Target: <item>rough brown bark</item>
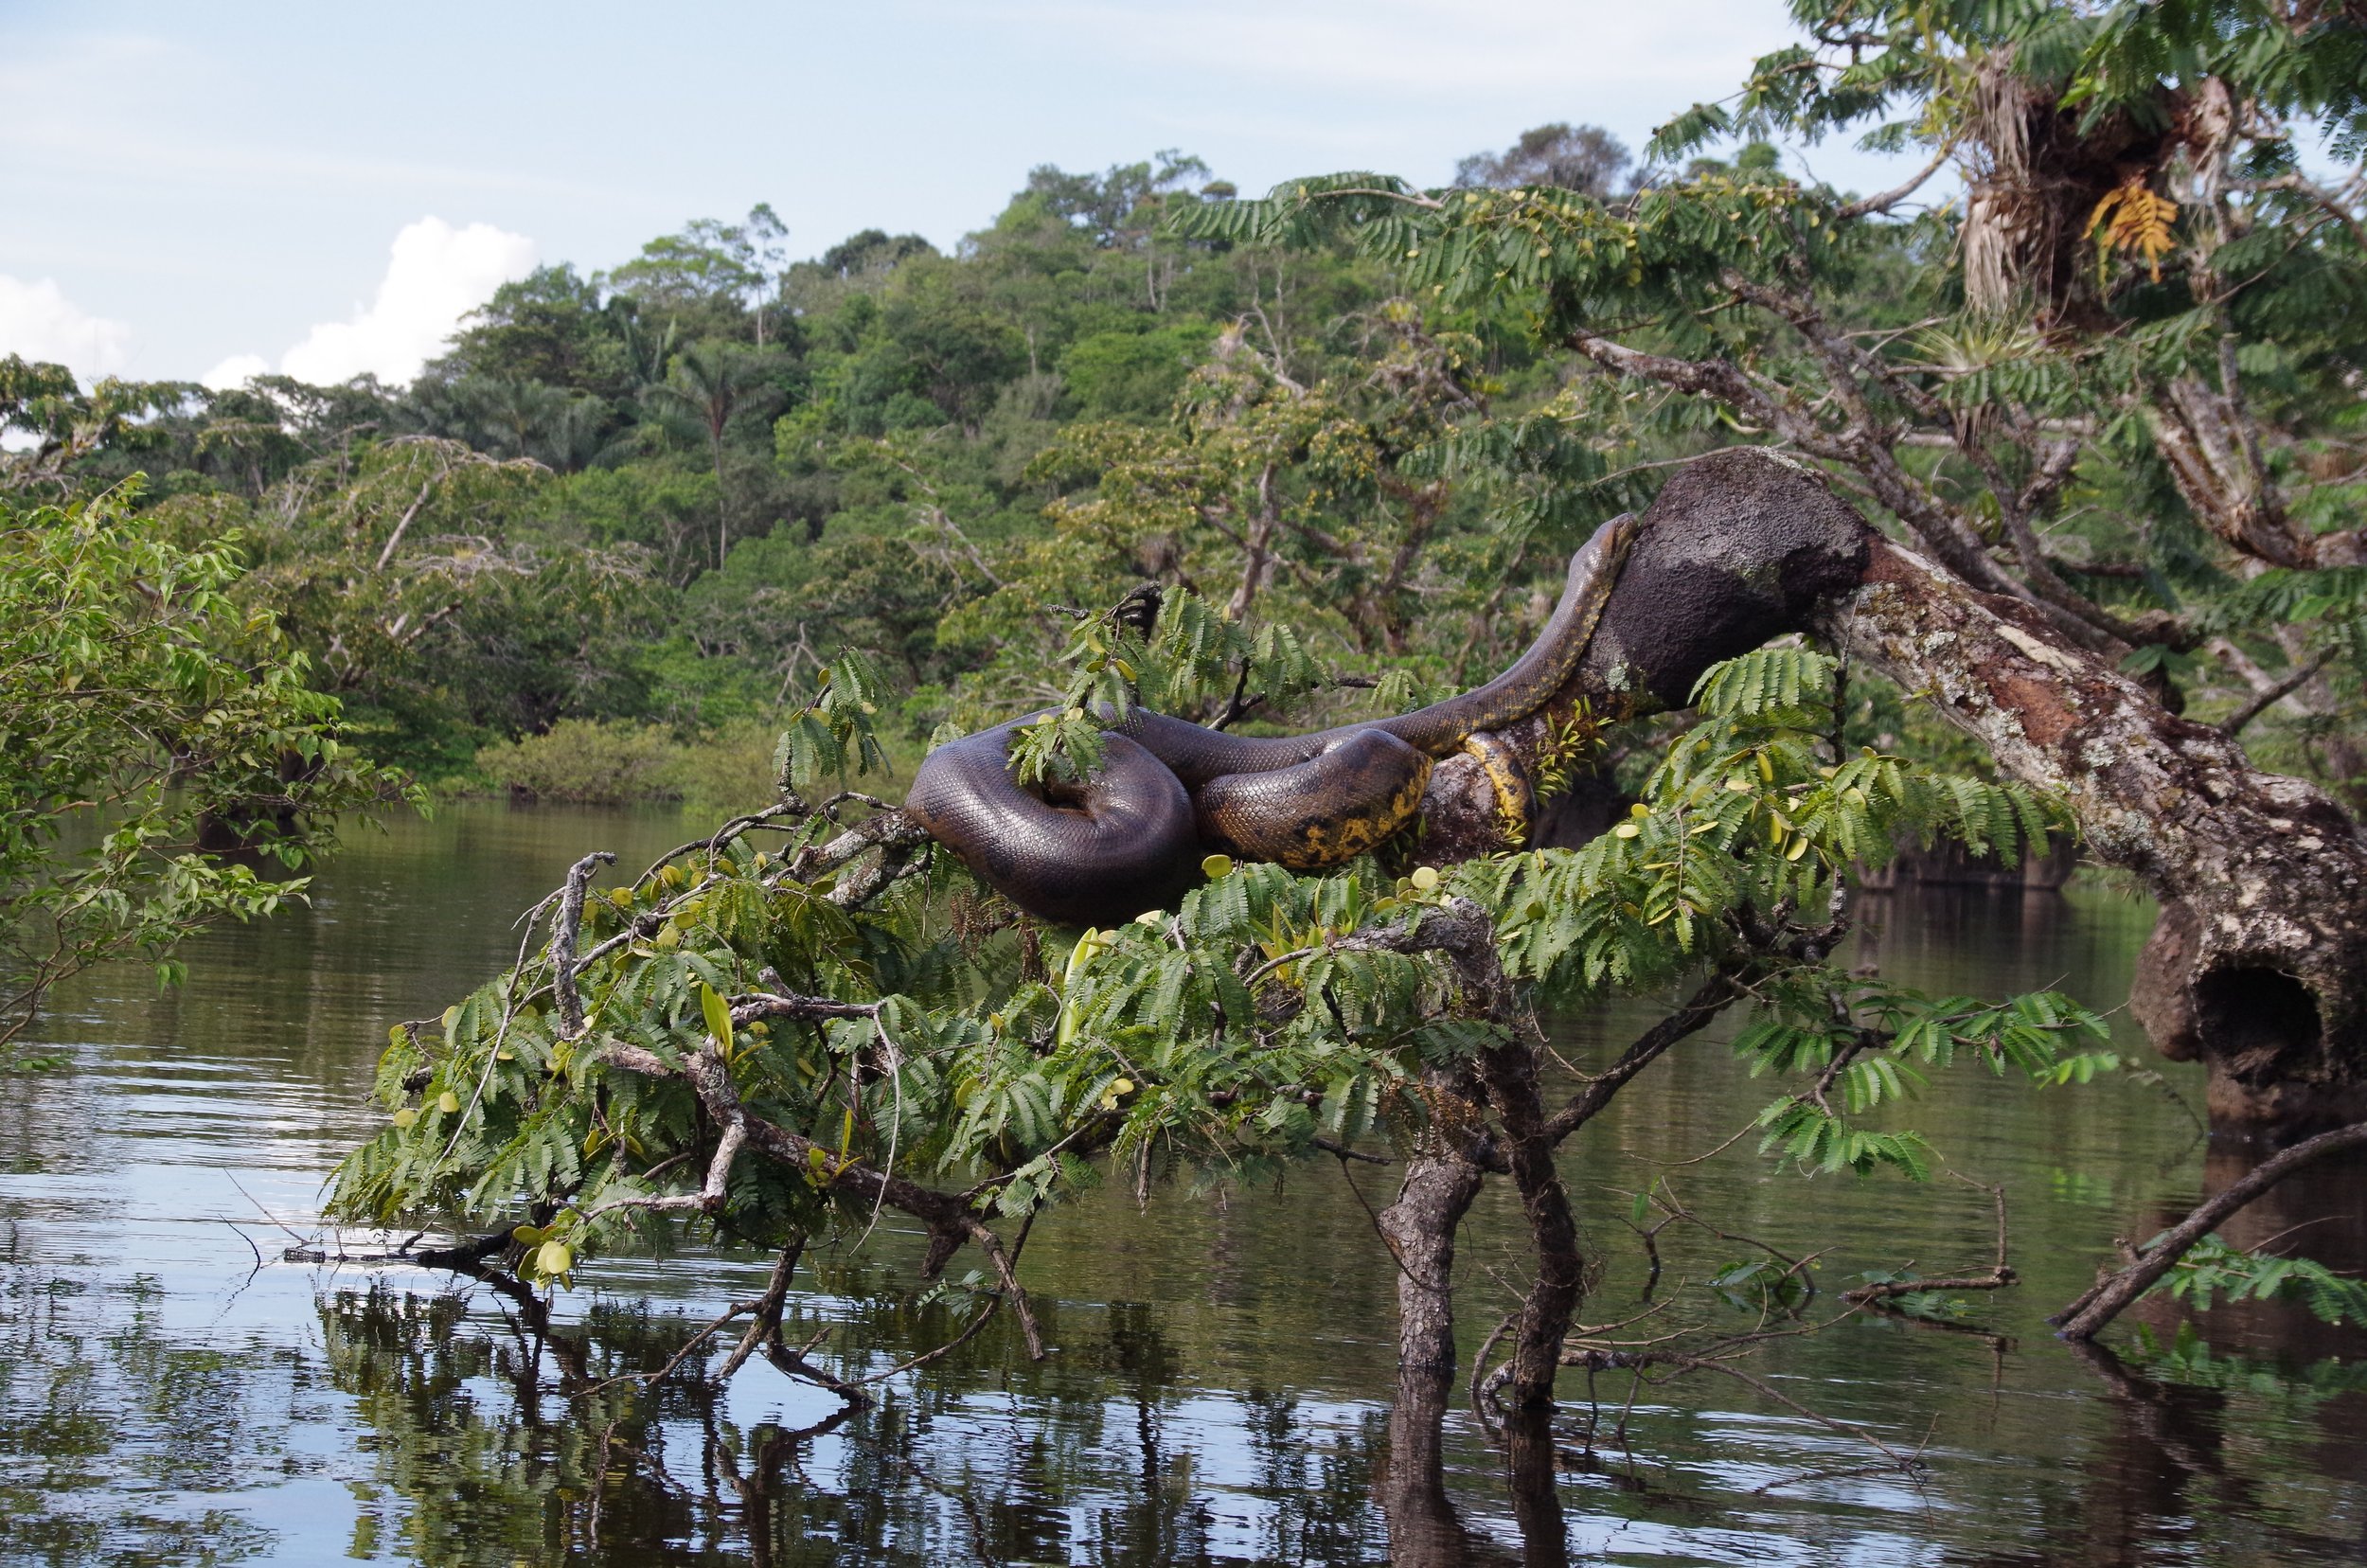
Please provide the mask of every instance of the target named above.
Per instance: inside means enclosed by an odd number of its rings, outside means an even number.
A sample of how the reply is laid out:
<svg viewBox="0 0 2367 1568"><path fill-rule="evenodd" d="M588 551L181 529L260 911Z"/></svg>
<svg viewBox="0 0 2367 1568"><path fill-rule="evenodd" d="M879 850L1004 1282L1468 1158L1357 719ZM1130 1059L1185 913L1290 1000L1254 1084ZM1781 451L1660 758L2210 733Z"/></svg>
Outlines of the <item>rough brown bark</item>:
<svg viewBox="0 0 2367 1568"><path fill-rule="evenodd" d="M1434 1146L1418 1154L1399 1199L1382 1218L1382 1233L1400 1261L1400 1363L1431 1369L1454 1365L1450 1289L1453 1229L1478 1190L1482 1151L1473 1146L1485 1130L1471 1098L1483 1089L1504 1132L1501 1159L1521 1195L1537 1272L1519 1317L1508 1403L1521 1410L1549 1409L1562 1345L1584 1289L1584 1264L1570 1200L1554 1162L1555 1146L1539 1089L1539 1050L1529 1040L1515 1038L1482 1051L1472 1065L1425 1075L1433 1111L1425 1136ZM1507 1025L1514 1021L1511 989L1493 947L1494 923L1481 907L1460 897L1450 899L1411 929L1351 939L1401 951L1433 951L1450 959L1462 986L1461 1008L1470 1015Z"/></svg>
<svg viewBox="0 0 2367 1568"><path fill-rule="evenodd" d="M1483 1052L1479 1062L1489 1098L1504 1130L1505 1151L1529 1231L1535 1277L1524 1298L1516 1333L1506 1401L1515 1411L1549 1410L1563 1345L1585 1290L1585 1268L1575 1215L1554 1160L1556 1147L1542 1105L1536 1050L1521 1040Z"/></svg>
<svg viewBox="0 0 2367 1568"><path fill-rule="evenodd" d="M1433 1131L1408 1160L1397 1198L1378 1216L1379 1228L1397 1265L1399 1368L1451 1374L1457 1365L1451 1292L1456 1231L1482 1185L1486 1174ZM1433 1085L1433 1096L1453 1093L1450 1087Z"/></svg>
<svg viewBox="0 0 2367 1568"><path fill-rule="evenodd" d="M1582 666L1555 705L1500 738L1536 768L1577 704L1606 721L1683 704L1702 669L1786 633L1813 633L1926 701L1991 752L2002 772L2065 801L2095 859L2136 874L2165 908L2162 931L2148 950L2139 1012L2166 1052L2198 1055L2209 1064L2215 1126L2283 1136L2367 1116L2367 838L2337 804L2311 785L2254 768L2233 739L2168 713L2141 685L2074 645L2028 601L1985 594L1883 538L1807 468L1759 448L1717 452L1681 470L1651 506ZM1500 847L1465 829L1487 786L1476 757L1443 760L1431 783L1439 827L1423 852L1441 860Z"/></svg>
<svg viewBox="0 0 2367 1568"><path fill-rule="evenodd" d="M1821 630L1909 689L1928 692L1944 715L1984 743L2007 774L2056 793L2069 807L2093 857L2137 874L2167 910L2161 935L2148 946L2142 1015L2161 1028L2164 1049L2198 1053L2211 1068L2210 1105L2215 1125L2287 1132L2358 1116L2367 1107L2367 844L2346 813L2315 787L2254 768L2233 739L2167 713L2131 678L2068 647L2013 604L1970 595L1912 554L1884 543L1873 549L1863 587L1824 611Z"/></svg>

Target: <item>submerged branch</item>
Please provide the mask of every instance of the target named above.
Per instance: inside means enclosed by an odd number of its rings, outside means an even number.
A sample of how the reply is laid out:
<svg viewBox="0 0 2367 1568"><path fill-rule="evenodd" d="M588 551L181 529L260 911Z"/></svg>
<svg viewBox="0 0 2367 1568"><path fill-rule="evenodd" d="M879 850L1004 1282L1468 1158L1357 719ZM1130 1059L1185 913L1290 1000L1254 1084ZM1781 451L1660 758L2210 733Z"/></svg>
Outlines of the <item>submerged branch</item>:
<svg viewBox="0 0 2367 1568"><path fill-rule="evenodd" d="M2105 1278L2049 1320L2057 1326L2060 1338L2076 1342L2091 1339L2167 1274L2186 1253L2225 1221L2297 1171L2328 1155L2367 1145L2367 1121L2327 1131L2281 1151L2205 1203L2145 1247L2134 1261Z"/></svg>

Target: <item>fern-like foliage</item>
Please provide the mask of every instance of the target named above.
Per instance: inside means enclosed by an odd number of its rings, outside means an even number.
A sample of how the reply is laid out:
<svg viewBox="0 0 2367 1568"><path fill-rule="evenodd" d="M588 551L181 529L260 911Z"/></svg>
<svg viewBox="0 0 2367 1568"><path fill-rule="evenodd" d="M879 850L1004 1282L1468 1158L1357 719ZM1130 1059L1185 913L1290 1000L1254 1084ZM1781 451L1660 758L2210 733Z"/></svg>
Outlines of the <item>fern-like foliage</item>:
<svg viewBox="0 0 2367 1568"><path fill-rule="evenodd" d="M2302 1256L2273 1256L2232 1247L2215 1233L2191 1247L2153 1289L2204 1310L2216 1302L2282 1299L2297 1302L2327 1324L2367 1327L2367 1283Z"/></svg>

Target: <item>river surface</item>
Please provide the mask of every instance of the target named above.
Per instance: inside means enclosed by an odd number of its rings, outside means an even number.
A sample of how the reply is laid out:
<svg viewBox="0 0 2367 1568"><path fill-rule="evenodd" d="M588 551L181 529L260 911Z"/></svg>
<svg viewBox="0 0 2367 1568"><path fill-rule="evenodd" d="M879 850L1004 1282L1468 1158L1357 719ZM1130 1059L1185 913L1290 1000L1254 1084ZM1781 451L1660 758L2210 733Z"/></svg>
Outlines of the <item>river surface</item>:
<svg viewBox="0 0 2367 1568"><path fill-rule="evenodd" d="M1324 1162L1276 1190L1107 1187L1040 1223L1022 1264L1056 1352L1032 1364L1001 1321L942 1361L883 1381L877 1407L829 1425L837 1401L755 1362L734 1380L561 1394L560 1363L593 1378L653 1369L726 1305L761 1289L766 1260L702 1246L587 1265L557 1306L560 1346L542 1345L493 1291L426 1271L285 1262L284 1250L313 1241L323 1173L377 1125L369 1072L391 1022L436 1013L515 952L512 918L592 846L644 860L686 834L678 816L466 805L359 839L324 871L311 907L191 943L189 984L160 995L144 971L109 971L62 999L43 1032L62 1068L0 1085L0 1561L8 1564L425 1563L1380 1563L1391 1559L1390 1498L1410 1495L1406 1469L1391 1473L1392 1272L1362 1206L1388 1201L1390 1170ZM1658 1178L1705 1224L1663 1232L1666 1310L1754 1323L1699 1283L1766 1246L1821 1256L1811 1324L1861 1271L1986 1269L1998 1239L1988 1183L2002 1185L2017 1289L1964 1297L1950 1323L1861 1316L1769 1343L1738 1368L1655 1384L1567 1373L1559 1458L1544 1513L1517 1500L1488 1433L1467 1409L1447 1412L1433 1503L1424 1561L1813 1564L2359 1563L2367 1551L2367 1343L2283 1306L2188 1314L2150 1302L2108 1335L2114 1352L2075 1356L2044 1329L2122 1236L2143 1238L2244 1161L2198 1139L2196 1074L2154 1060L2124 1021L2115 1045L2150 1070L2046 1093L1959 1070L1910 1109L1960 1180L1803 1179L1732 1138L1772 1096L1711 1038L1680 1047L1573 1142L1566 1167L1605 1273L1587 1315L1605 1323L1637 1311L1646 1261L1626 1222L1632 1194ZM1987 994L2050 985L2117 1007L2151 914L2144 903L2076 886L2064 896L1929 890L1865 902L1884 972L1930 989ZM960 1320L913 1286L914 1238L886 1225L857 1249L816 1256L797 1277L791 1335L843 1376L882 1370L943 1342ZM2357 1166L2283 1190L2239 1238L2282 1231L2341 1267L2367 1261ZM1464 1354L1505 1309L1518 1217L1491 1192L1465 1233ZM1604 1060L1655 1014L1642 1004L1563 1026L1559 1049L1580 1067ZM1920 1459L1902 1470L1860 1433Z"/></svg>

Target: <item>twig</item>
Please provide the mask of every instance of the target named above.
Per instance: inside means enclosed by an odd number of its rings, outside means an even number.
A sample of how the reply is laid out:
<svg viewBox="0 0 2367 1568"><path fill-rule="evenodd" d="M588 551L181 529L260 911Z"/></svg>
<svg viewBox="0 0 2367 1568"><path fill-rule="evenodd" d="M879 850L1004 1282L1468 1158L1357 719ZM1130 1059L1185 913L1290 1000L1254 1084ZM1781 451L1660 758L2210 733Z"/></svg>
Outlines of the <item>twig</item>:
<svg viewBox="0 0 2367 1568"><path fill-rule="evenodd" d="M1004 1299L999 1296L988 1296L980 1311L952 1340L886 1369L853 1381L858 1384L875 1382L930 1363L949 1354L976 1335L995 1313Z"/></svg>
<svg viewBox="0 0 2367 1568"><path fill-rule="evenodd" d="M1565 1107L1547 1121L1544 1134L1556 1145L1565 1140L1606 1106L1621 1088L1665 1050L1707 1025L1741 994L1732 971L1721 971L1700 988L1682 1007L1647 1029L1603 1073L1593 1078Z"/></svg>
<svg viewBox="0 0 2367 1568"><path fill-rule="evenodd" d="M1344 1161L1352 1160L1385 1167L1396 1163L1389 1158L1358 1150L1330 1139L1318 1135L1310 1140L1312 1146Z"/></svg>
<svg viewBox="0 0 2367 1568"><path fill-rule="evenodd" d="M2336 651L2330 648L2301 666L2274 684L2260 691L2216 727L2223 736L2234 738L2269 707L2296 690L2325 668L2333 660Z"/></svg>

